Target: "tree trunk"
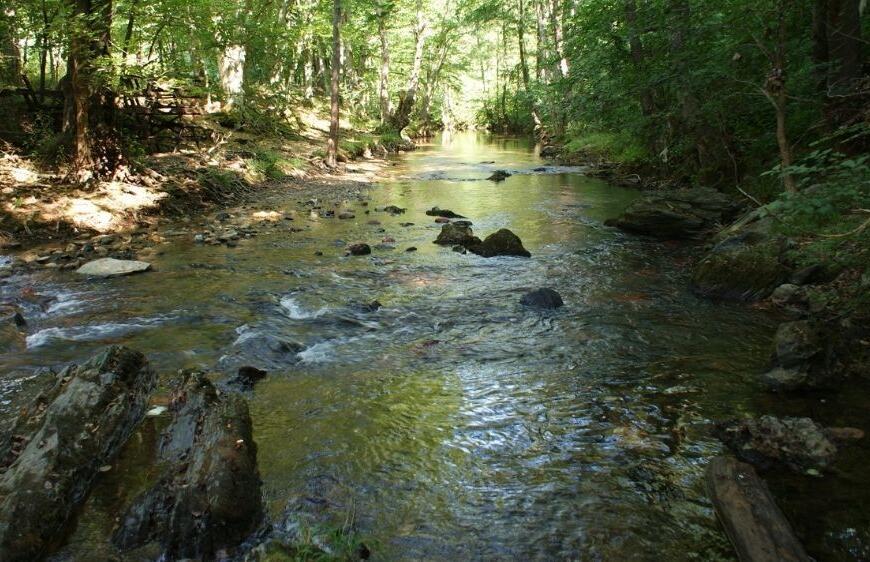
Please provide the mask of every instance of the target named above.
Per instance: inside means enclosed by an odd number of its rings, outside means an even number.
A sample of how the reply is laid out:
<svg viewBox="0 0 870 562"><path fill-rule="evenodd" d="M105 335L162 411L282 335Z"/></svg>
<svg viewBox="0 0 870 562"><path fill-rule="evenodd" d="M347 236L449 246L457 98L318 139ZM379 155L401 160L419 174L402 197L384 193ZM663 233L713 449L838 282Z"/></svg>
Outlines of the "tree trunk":
<svg viewBox="0 0 870 562"><path fill-rule="evenodd" d="M569 72L569 64L564 50L563 27L561 17L561 11L559 8L559 0L550 0L550 8L551 24L553 28L554 46L559 60L558 67L561 77L564 78L568 76Z"/></svg>
<svg viewBox="0 0 870 562"><path fill-rule="evenodd" d="M341 56L341 36L340 32L341 18L341 0L333 0L332 33L331 87L330 128L327 149L326 165L332 168L337 167L337 154L339 138L339 121L340 117L339 104L339 87Z"/></svg>
<svg viewBox="0 0 870 562"><path fill-rule="evenodd" d="M385 9L381 6L378 16L378 30L380 42L381 54L381 59L379 73L379 100L381 123L385 124L389 118L391 111L391 104L389 92L389 70L390 64L389 49L386 31L386 21L387 14Z"/></svg>
<svg viewBox="0 0 870 562"><path fill-rule="evenodd" d="M628 35L629 49L632 65L637 73L640 74L645 61L645 55L643 45L639 36L639 30L637 20L637 6L635 0L627 0L625 4L625 10L626 24ZM640 102L643 115L647 117L651 116L655 111L655 105L653 93L648 87L645 86L640 89Z"/></svg>
<svg viewBox="0 0 870 562"><path fill-rule="evenodd" d="M410 117L416 98L416 93L419 83L424 51L425 37L427 26L422 0L416 0L416 16L417 22L415 30L415 51L413 63L407 87L400 100L399 105L390 118L390 125L396 132L401 133L410 123Z"/></svg>
<svg viewBox="0 0 870 562"><path fill-rule="evenodd" d="M0 9L0 85L6 84L18 86L20 79L21 68L20 55L16 38L16 31L15 27L16 17L16 12L13 10Z"/></svg>
<svg viewBox="0 0 870 562"><path fill-rule="evenodd" d="M782 177L785 190L791 194L797 191L795 180L789 170L792 164L792 151L787 132L786 55L786 31L785 14L791 3L790 0L779 0L777 7L777 20L776 43L770 56L772 67L765 83L763 91L774 107L776 116L776 136L780 153Z"/></svg>
<svg viewBox="0 0 870 562"><path fill-rule="evenodd" d="M542 132L542 124L534 97L531 91L530 84L530 74L528 66L525 45L525 7L524 0L518 0L518 10L517 33L521 71L524 89L529 102L531 106L531 110L535 132L540 135Z"/></svg>
<svg viewBox="0 0 870 562"><path fill-rule="evenodd" d="M112 8L112 0L74 0L71 6L74 17L80 20L72 29L68 61L68 73L66 79L65 116L64 131L70 136L72 157L73 179L83 182L90 180L95 175L108 175L116 169L121 160L114 123L114 95L101 77L105 73L97 66L102 61L107 60L109 55Z"/></svg>
<svg viewBox="0 0 870 562"><path fill-rule="evenodd" d="M827 0L828 18L826 25L830 61L831 65L829 83L829 88L832 92L847 91L851 86L854 80L861 77L863 58L863 42L861 36L860 4L862 0Z"/></svg>

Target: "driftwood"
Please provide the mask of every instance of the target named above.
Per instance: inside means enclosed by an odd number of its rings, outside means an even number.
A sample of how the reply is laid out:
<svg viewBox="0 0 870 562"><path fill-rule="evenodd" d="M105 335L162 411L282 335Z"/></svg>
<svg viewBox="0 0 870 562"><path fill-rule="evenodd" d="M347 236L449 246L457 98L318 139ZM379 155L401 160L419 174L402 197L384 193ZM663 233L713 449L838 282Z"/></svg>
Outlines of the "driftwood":
<svg viewBox="0 0 870 562"><path fill-rule="evenodd" d="M807 555L784 515L777 506L766 485L751 466L730 457L716 457L709 463L706 473L706 487L717 514L741 562L810 562L811 558Z"/></svg>

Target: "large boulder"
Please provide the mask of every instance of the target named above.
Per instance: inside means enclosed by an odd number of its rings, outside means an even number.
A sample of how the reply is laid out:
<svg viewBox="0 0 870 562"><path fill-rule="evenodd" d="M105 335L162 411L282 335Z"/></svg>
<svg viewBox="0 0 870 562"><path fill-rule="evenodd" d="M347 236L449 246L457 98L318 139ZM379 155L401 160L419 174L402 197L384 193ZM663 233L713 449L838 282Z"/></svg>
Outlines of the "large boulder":
<svg viewBox="0 0 870 562"><path fill-rule="evenodd" d="M801 473L824 470L832 463L837 452L837 447L829 437L829 432L809 418L777 418L773 416L763 416L757 419L746 419L724 423L718 428L720 438L739 458L762 469L784 466Z"/></svg>
<svg viewBox="0 0 870 562"><path fill-rule="evenodd" d="M157 377L142 354L119 346L109 348L82 365L68 367L58 374L54 385L40 395L26 408L0 447L0 560L8 562L29 562L42 559L58 546L73 522L78 509L86 499L101 468L112 462L143 417Z"/></svg>
<svg viewBox="0 0 870 562"><path fill-rule="evenodd" d="M219 364L221 369L225 371L231 371L244 367L254 367L261 370L270 371L279 371L299 362L298 353L304 350L305 346L297 342L264 332L259 329L246 327L234 343L232 349L220 359Z"/></svg>
<svg viewBox="0 0 870 562"><path fill-rule="evenodd" d="M521 239L508 229L502 229L487 237L483 242L471 244L467 245L468 250L483 257L508 256L531 257L531 254L524 248Z"/></svg>
<svg viewBox="0 0 870 562"><path fill-rule="evenodd" d="M646 194L631 204L619 218L607 220L605 224L616 227L627 232L651 236L662 239L684 239L698 237L716 225L732 218L739 208L729 197L711 188L696 188L668 191L661 191Z"/></svg>
<svg viewBox="0 0 870 562"><path fill-rule="evenodd" d="M99 277L101 278L123 276L146 271L152 267L149 263L135 260L122 260L111 258L102 258L87 263L81 266L77 271L78 274L90 277Z"/></svg>
<svg viewBox="0 0 870 562"><path fill-rule="evenodd" d="M113 537L114 544L123 551L159 545L160 559L171 560L186 559L207 560L222 559L232 554L234 549L259 528L263 518L261 482L257 467L257 448L253 438L252 423L246 401L237 394L221 395L201 372L187 372L174 392L171 407L173 419L161 438L158 452L163 468L154 485L136 498L122 516Z"/></svg>
<svg viewBox="0 0 870 562"><path fill-rule="evenodd" d="M455 223L443 224L442 229L434 243L441 245L455 245L466 246L481 243L480 239L473 235L473 231L470 227L463 224Z"/></svg>
<svg viewBox="0 0 870 562"><path fill-rule="evenodd" d="M767 298L790 277L791 270L784 255L788 241L772 232L772 219L762 217L757 212L753 212L720 233L714 241L714 245L696 266L692 279L692 287L697 293L707 297L730 300L753 301Z"/></svg>

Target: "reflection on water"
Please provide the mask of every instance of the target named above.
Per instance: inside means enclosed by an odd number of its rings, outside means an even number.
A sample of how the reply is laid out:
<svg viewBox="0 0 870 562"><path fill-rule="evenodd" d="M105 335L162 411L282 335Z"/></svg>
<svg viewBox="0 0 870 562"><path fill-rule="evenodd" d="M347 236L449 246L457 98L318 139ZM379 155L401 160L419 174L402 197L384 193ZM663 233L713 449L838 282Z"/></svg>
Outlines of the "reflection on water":
<svg viewBox="0 0 870 562"><path fill-rule="evenodd" d="M540 162L527 142L462 133L398 159L387 182L371 191L368 206L349 201L357 220L313 218L289 195L279 211L296 212L294 226L311 226L301 234L275 227L233 249L197 246L184 237L168 245L154 261L156 273L95 283L48 276L29 281L45 293L60 291L54 305L32 313L34 327L26 342L0 358L1 367L16 372L81 358L107 342L120 341L143 350L167 376L181 366L214 367L246 338L270 335L305 346L285 367L274 369L250 396L269 511L276 516L317 478L338 482L350 498L334 502L333 517L342 522L351 510L363 533L374 539L379 560L541 559L624 560L730 559L732 555L704 497L701 475L706 461L720 449L709 433L710 420L759 408L752 376L764 367L774 320L754 310L697 299L686 290L686 268L694 249L625 237L601 224L624 208L637 194ZM478 236L510 227L533 254L533 259L466 257L431 243L440 228L423 212L436 205L469 217ZM557 288L568 306L552 313L525 309L518 304L524 290L544 286ZM111 516L86 516L70 551L95 549ZM396 250L378 250L370 257L344 258L345 242L377 243L387 236L396 239ZM484 180L497 168L515 174L500 184ZM374 210L388 204L409 209L395 217ZM378 311L359 305L376 300L383 305Z"/></svg>

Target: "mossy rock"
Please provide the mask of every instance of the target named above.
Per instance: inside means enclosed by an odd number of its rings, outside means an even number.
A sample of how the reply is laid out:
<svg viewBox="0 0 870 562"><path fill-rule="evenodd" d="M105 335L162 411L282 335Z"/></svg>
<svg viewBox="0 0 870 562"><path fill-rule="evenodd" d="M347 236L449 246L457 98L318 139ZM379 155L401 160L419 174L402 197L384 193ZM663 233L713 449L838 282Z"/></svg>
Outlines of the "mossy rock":
<svg viewBox="0 0 870 562"><path fill-rule="evenodd" d="M704 296L729 300L754 301L766 298L780 285L787 281L791 273L790 268L783 263L783 240L775 238L770 238L753 244L747 240L737 241L727 240L717 246L703 258L696 268L692 280L693 290Z"/></svg>

